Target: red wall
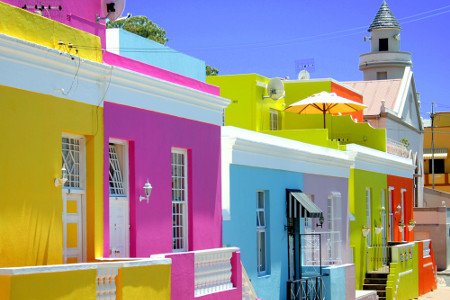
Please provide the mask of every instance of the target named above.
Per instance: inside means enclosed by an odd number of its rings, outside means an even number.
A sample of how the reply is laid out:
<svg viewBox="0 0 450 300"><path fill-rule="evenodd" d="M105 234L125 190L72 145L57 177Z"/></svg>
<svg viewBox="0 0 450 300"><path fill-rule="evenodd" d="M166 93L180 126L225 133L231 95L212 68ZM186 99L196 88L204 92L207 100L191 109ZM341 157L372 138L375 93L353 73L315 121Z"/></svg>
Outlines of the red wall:
<svg viewBox="0 0 450 300"><path fill-rule="evenodd" d="M392 241L401 241L401 233L398 228L398 224L401 219L401 213L397 213L396 210L397 206L401 204L401 190L406 189L404 196L404 207L401 209L404 216L405 229L404 227L405 237L405 241L414 241L414 229L411 231L409 231L407 226L409 221L414 218L413 211L413 178L407 178L389 175L387 177L387 184L389 188L395 188L390 192L392 197L392 204L394 215L394 239L391 238ZM389 212L388 207L386 207L387 214Z"/></svg>
<svg viewBox="0 0 450 300"><path fill-rule="evenodd" d="M340 96L354 101L359 103L363 103L363 96L341 85L331 82L331 92L333 92ZM353 118L358 120L358 122L363 122L363 111L359 111L361 112L349 113Z"/></svg>
<svg viewBox="0 0 450 300"><path fill-rule="evenodd" d="M437 282L436 284L435 274L437 267L435 262L434 251L432 246L432 242L430 240L430 256L425 258L423 256L423 243L421 240L418 244L418 261L419 267L418 265L419 275L419 295L423 295L437 288Z"/></svg>

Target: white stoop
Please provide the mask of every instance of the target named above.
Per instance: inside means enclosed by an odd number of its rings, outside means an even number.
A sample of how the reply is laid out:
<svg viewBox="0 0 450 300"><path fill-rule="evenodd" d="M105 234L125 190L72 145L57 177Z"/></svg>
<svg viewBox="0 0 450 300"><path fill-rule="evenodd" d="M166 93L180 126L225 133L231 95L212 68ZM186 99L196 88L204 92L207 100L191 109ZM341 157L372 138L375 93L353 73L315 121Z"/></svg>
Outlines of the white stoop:
<svg viewBox="0 0 450 300"><path fill-rule="evenodd" d="M377 294L376 291L372 290L356 290L355 293L355 300L377 300L379 299Z"/></svg>

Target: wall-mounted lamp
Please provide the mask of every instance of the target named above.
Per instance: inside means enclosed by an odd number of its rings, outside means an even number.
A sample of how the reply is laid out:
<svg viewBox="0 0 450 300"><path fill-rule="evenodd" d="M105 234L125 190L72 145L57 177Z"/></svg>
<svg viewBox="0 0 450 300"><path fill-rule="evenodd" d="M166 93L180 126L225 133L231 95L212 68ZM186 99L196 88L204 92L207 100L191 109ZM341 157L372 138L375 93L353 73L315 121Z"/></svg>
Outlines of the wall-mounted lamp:
<svg viewBox="0 0 450 300"><path fill-rule="evenodd" d="M316 224L316 226L322 228L324 222L324 218L323 215L320 215L319 219L319 223Z"/></svg>
<svg viewBox="0 0 450 300"><path fill-rule="evenodd" d="M362 233L364 237L367 237L368 236L370 232L370 228L366 227L363 227L362 229Z"/></svg>
<svg viewBox="0 0 450 300"><path fill-rule="evenodd" d="M139 201L141 202L145 200L146 200L148 204L149 200L149 198L151 194L152 190L152 186L147 179L147 180L144 186L143 187L145 196L141 196L139 197Z"/></svg>
<svg viewBox="0 0 450 300"><path fill-rule="evenodd" d="M57 187L61 185L62 186L64 186L65 182L68 180L67 175L67 171L65 167L62 167L61 172L61 178L55 178L54 181L54 185Z"/></svg>
<svg viewBox="0 0 450 300"><path fill-rule="evenodd" d="M396 212L397 214L401 213L402 208L400 204L396 207Z"/></svg>
<svg viewBox="0 0 450 300"><path fill-rule="evenodd" d="M375 232L377 235L381 233L383 229L383 227L381 226L379 227L375 227Z"/></svg>

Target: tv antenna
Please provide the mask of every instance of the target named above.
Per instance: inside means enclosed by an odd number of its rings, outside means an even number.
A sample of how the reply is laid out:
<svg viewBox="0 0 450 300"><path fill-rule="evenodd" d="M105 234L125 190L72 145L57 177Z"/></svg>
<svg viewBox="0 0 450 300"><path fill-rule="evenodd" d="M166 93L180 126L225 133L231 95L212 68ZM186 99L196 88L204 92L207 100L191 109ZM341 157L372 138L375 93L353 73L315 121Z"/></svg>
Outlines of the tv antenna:
<svg viewBox="0 0 450 300"><path fill-rule="evenodd" d="M314 58L309 58L305 59L295 60L295 71L299 80L305 80L310 79L310 74L314 72L315 70L315 63Z"/></svg>

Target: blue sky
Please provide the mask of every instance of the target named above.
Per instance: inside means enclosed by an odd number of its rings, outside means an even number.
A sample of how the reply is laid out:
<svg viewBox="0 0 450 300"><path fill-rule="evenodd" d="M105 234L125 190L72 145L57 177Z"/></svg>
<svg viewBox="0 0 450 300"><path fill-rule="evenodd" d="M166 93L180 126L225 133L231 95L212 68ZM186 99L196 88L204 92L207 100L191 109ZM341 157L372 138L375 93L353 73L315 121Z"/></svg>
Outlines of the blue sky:
<svg viewBox="0 0 450 300"><path fill-rule="evenodd" d="M202 1L198 0L178 1L165 0L158 1L127 0L124 14L144 15L165 29L169 39L168 46L201 59L220 70L220 74L256 73L270 77L285 77L296 78L296 61L314 60L314 71L311 78L331 77L339 81L362 80L362 74L358 68L359 55L370 51L370 43L363 41L363 37L369 35L367 30L382 2L381 0L302 0L282 1L254 0ZM421 114L426 118L431 110L431 101L435 102L437 111L450 111L450 98L447 85L450 80L450 0L388 0L388 4L402 26L401 41L401 50L411 52L417 89L421 96Z"/></svg>

